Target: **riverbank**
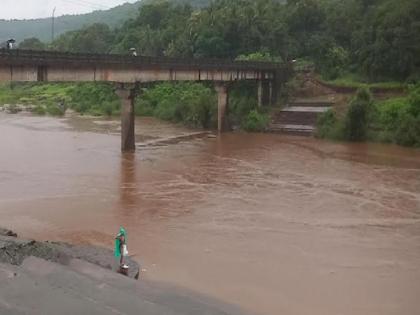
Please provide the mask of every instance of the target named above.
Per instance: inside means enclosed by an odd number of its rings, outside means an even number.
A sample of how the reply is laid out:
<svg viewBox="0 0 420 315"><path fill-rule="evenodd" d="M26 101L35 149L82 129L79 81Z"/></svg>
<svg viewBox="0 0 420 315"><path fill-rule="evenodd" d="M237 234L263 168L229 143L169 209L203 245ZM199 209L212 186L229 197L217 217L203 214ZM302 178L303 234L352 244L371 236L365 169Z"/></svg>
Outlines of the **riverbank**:
<svg viewBox="0 0 420 315"><path fill-rule="evenodd" d="M391 143L411 147L420 147L420 85L414 86L409 87L407 95L385 99L375 99L368 88L361 88L345 106L337 107L319 116L317 124L317 136L321 138L350 141L365 141Z"/></svg>
<svg viewBox="0 0 420 315"><path fill-rule="evenodd" d="M114 92L114 85L106 83L14 83L12 84L0 84L0 109L12 113L23 111L29 111L38 115L62 116L68 108L82 115L97 116L118 116L120 112L120 100ZM213 85L194 82L177 82L175 83L161 83L148 85L141 89L141 96L135 99L135 112L137 116L157 118L174 123L180 123L188 127L203 129L217 129L217 101ZM229 120L231 125L250 131L264 131L269 121L267 111L257 106L257 93L256 84L252 83L239 83L231 88L229 110Z"/></svg>
<svg viewBox="0 0 420 315"><path fill-rule="evenodd" d="M100 247L88 245L83 246L79 245L73 245L62 242L43 242L18 238L18 234L8 229L0 228L0 263L15 265L21 265L26 258L33 256L48 261L65 265L69 263L71 259L79 259L93 264L101 268L110 270L115 269L115 262L112 250ZM137 262L127 256L127 263L130 267L128 277L138 279L140 274L140 268Z"/></svg>
<svg viewBox="0 0 420 315"><path fill-rule="evenodd" d="M16 315L27 314L35 315L56 314L80 314L103 315L121 314L134 315L140 314L147 315L155 315L168 314L174 315L197 314L228 315L246 315L239 308L198 294L188 290L145 280L136 281L130 277L125 277L113 271L109 271L103 263L109 259L109 251L94 247L83 247L70 245L62 243L38 242L19 239L14 232L0 228L0 314ZM127 263L133 268L133 261Z"/></svg>

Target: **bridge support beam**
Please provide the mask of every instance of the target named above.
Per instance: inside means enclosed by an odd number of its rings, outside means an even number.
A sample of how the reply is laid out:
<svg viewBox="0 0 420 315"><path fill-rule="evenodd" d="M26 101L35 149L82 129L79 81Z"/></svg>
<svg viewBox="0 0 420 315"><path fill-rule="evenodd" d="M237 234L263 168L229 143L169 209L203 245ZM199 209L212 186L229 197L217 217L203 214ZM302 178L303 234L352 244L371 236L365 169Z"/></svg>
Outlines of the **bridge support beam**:
<svg viewBox="0 0 420 315"><path fill-rule="evenodd" d="M134 109L135 89L132 87L125 86L122 84L116 88L116 94L120 97L122 102L121 113L121 148L122 152L135 152L135 114Z"/></svg>
<svg viewBox="0 0 420 315"><path fill-rule="evenodd" d="M219 82L215 84L215 89L217 93L218 101L218 130L220 133L226 131L230 129L228 121L226 115L227 117L228 103L228 87L226 83L223 83Z"/></svg>

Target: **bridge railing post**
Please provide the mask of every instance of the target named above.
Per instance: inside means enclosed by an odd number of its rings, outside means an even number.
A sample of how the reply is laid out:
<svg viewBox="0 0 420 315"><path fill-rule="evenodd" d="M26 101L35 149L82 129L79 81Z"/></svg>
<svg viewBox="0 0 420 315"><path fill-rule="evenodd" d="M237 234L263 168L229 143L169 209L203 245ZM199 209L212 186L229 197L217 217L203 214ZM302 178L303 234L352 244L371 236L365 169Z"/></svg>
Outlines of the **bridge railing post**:
<svg viewBox="0 0 420 315"><path fill-rule="evenodd" d="M121 152L135 152L135 113L134 108L135 92L135 88L130 85L119 84L115 90L116 94L120 97L121 101Z"/></svg>

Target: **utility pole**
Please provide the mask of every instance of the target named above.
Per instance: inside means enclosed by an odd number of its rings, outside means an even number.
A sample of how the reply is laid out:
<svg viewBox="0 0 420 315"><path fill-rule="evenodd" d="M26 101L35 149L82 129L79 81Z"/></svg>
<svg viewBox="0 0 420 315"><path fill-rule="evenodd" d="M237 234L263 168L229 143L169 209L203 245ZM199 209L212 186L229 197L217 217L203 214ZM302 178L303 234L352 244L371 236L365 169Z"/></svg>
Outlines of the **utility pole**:
<svg viewBox="0 0 420 315"><path fill-rule="evenodd" d="M55 15L56 7L54 7L52 14L52 28L51 32L52 38L51 42L55 41L54 40L55 34Z"/></svg>

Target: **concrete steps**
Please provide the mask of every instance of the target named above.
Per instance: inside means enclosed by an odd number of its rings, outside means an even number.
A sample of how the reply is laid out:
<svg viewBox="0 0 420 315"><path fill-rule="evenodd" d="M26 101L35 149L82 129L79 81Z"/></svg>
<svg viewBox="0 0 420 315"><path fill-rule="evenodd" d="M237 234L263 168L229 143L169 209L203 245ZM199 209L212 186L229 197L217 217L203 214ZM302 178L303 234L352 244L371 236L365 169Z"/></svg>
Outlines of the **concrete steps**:
<svg viewBox="0 0 420 315"><path fill-rule="evenodd" d="M328 100L323 101L317 100L297 100L295 101L294 101L289 104L290 106L303 107L331 107L335 104L332 101Z"/></svg>
<svg viewBox="0 0 420 315"><path fill-rule="evenodd" d="M278 111L272 113L271 118L271 123L268 129L269 132L276 133L283 133L295 135L308 136L313 135L316 129L316 123L319 115L329 110L333 104L328 101L310 101L300 100L298 101L289 103L286 107Z"/></svg>
<svg viewBox="0 0 420 315"><path fill-rule="evenodd" d="M198 314L211 315L243 315L245 314L236 308L183 289L175 288L149 282L144 280L138 281L126 277L81 260L73 259L66 265L59 264L32 257L27 257L20 266L0 264L0 314L25 314L38 315L61 314L65 315L69 314L113 315L117 314L168 315L194 315Z"/></svg>
<svg viewBox="0 0 420 315"><path fill-rule="evenodd" d="M271 132L276 133L286 133L291 135L306 136L311 136L315 131L315 127L307 125L286 124L271 124L270 126Z"/></svg>

